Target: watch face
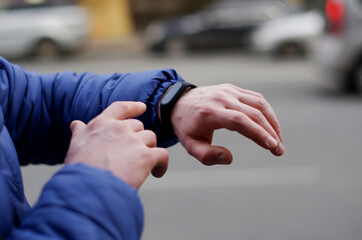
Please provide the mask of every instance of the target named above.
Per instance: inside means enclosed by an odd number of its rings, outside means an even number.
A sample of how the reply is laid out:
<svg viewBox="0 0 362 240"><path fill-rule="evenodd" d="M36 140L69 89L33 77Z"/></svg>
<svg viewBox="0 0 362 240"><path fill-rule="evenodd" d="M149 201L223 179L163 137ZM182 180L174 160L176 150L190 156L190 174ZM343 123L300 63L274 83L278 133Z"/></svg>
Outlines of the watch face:
<svg viewBox="0 0 362 240"><path fill-rule="evenodd" d="M174 97L181 88L182 87L182 83L180 82L178 82L174 84L169 90L163 98L161 102L161 104L167 104L171 102Z"/></svg>

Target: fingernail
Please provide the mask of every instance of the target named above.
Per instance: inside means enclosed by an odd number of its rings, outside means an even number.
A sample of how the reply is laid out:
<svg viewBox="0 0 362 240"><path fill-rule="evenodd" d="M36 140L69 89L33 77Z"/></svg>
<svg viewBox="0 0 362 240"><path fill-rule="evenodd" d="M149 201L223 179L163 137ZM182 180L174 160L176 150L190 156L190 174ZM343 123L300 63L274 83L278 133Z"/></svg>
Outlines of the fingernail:
<svg viewBox="0 0 362 240"><path fill-rule="evenodd" d="M284 154L285 150L284 146L281 144L280 143L276 150L277 153L281 155Z"/></svg>
<svg viewBox="0 0 362 240"><path fill-rule="evenodd" d="M273 137L269 136L266 141L266 145L270 148L274 148L277 147L278 143Z"/></svg>

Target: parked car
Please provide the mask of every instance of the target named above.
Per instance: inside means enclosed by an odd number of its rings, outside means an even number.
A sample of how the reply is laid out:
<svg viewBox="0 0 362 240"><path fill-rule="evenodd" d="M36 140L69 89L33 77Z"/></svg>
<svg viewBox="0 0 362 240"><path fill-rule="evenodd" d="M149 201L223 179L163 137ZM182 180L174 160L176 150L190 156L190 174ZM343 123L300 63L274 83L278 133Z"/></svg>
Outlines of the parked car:
<svg viewBox="0 0 362 240"><path fill-rule="evenodd" d="M349 92L356 92L361 90L360 84L362 83L362 0L328 0L326 4L326 16L328 20L327 33L321 40L317 50L317 60L320 72L324 78L339 83L338 86L343 90Z"/></svg>
<svg viewBox="0 0 362 240"><path fill-rule="evenodd" d="M14 58L26 56L31 54L46 57L54 56L59 54L73 52L84 47L87 40L89 30L88 23L88 17L86 12L81 6L71 5L49 6L48 5L27 7L26 5L0 5L0 55L9 58Z"/></svg>
<svg viewBox="0 0 362 240"><path fill-rule="evenodd" d="M322 15L316 11L309 11L290 15L279 19L269 21L259 27L252 35L252 48L260 52L270 53L279 56L304 56L312 49L317 40L323 32L325 27L325 21Z"/></svg>
<svg viewBox="0 0 362 240"><path fill-rule="evenodd" d="M280 17L288 14L294 10L283 1L271 0L245 0L241 1L217 1L203 9L195 13L178 18L169 20L155 22L150 25L145 32L145 40L150 50L159 51L166 51L179 48L203 48L226 47L240 47L248 44L251 32L260 24L268 20Z"/></svg>

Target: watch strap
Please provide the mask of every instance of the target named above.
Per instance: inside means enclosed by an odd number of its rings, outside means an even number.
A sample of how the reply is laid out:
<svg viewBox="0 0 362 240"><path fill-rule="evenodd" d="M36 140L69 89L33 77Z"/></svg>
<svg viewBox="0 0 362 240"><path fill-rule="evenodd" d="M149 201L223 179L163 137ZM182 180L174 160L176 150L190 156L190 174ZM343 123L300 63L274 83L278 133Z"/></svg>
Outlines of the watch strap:
<svg viewBox="0 0 362 240"><path fill-rule="evenodd" d="M172 110L176 103L185 92L186 91L191 88L196 88L196 86L190 83L186 82L176 82L176 83L172 85L164 95L162 98L160 102L160 119L163 126L167 132L172 133L173 133L173 128L171 120L171 114Z"/></svg>

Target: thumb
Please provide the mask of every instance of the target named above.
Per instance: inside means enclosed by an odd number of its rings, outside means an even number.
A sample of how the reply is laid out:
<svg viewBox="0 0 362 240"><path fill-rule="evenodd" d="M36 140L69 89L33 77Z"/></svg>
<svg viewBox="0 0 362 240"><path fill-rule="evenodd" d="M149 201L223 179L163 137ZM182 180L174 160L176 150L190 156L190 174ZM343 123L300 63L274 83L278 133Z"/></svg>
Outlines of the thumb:
<svg viewBox="0 0 362 240"><path fill-rule="evenodd" d="M199 140L193 139L187 144L189 147L187 151L205 165L214 165L218 164L227 165L232 163L233 158L231 153L227 148L220 146L212 146L208 141L204 140Z"/></svg>
<svg viewBox="0 0 362 240"><path fill-rule="evenodd" d="M70 124L70 128L72 132L72 135L73 137L82 131L86 126L86 124L79 120L76 120L74 121Z"/></svg>

